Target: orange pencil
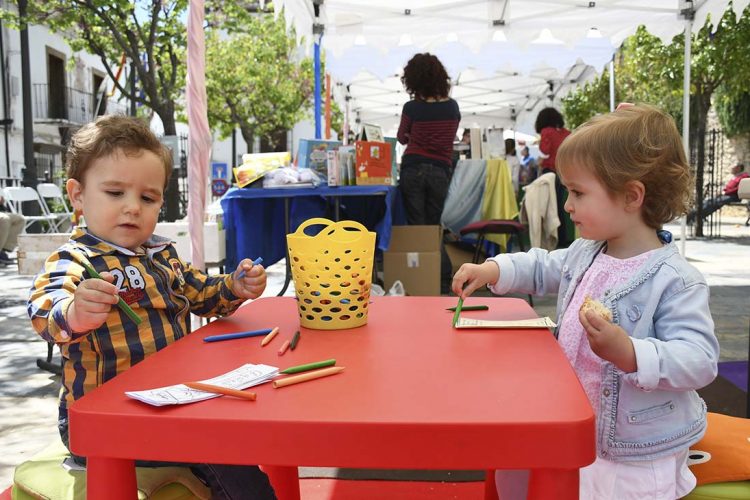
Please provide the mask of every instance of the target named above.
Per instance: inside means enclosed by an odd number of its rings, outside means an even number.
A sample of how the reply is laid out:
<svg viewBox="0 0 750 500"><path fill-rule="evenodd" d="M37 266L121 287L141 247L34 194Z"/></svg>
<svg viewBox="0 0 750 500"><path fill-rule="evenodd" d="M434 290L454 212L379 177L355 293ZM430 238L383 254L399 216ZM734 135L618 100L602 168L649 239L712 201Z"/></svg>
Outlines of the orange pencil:
<svg viewBox="0 0 750 500"><path fill-rule="evenodd" d="M290 340L285 340L284 342L278 351L277 355L278 354L280 356L284 354L286 352L290 345Z"/></svg>
<svg viewBox="0 0 750 500"><path fill-rule="evenodd" d="M330 367L322 369L308 372L297 375L287 377L273 381L274 388L278 388L324 377L339 373L344 370L344 367Z"/></svg>
<svg viewBox="0 0 750 500"><path fill-rule="evenodd" d="M263 339L260 346L264 346L271 342L272 339L277 335L279 331L279 327L274 327Z"/></svg>
<svg viewBox="0 0 750 500"><path fill-rule="evenodd" d="M246 392L239 390L197 382L187 382L182 384L190 388L206 392L231 396L252 401L256 401L256 393L252 392Z"/></svg>

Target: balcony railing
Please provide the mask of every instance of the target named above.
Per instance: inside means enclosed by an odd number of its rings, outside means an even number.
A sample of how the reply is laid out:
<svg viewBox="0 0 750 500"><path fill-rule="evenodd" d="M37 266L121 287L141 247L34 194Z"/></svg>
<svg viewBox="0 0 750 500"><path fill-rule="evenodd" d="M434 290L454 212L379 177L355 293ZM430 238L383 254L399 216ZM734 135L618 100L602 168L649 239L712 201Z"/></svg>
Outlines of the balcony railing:
<svg viewBox="0 0 750 500"><path fill-rule="evenodd" d="M104 114L125 114L127 110L126 106L108 99L103 105L97 106L98 102L95 94L66 86L53 86L46 84L33 84L33 108L34 120L39 123L47 123L81 125L91 121L97 116Z"/></svg>

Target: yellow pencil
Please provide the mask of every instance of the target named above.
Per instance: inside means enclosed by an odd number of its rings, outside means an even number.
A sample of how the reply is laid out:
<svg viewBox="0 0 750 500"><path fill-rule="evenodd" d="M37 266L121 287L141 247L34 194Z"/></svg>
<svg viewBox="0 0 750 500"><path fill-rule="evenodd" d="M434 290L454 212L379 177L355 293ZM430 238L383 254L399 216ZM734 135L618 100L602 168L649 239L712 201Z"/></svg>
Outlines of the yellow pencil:
<svg viewBox="0 0 750 500"><path fill-rule="evenodd" d="M274 327L263 339L260 346L264 346L271 342L272 339L277 335L279 331L279 327Z"/></svg>
<svg viewBox="0 0 750 500"><path fill-rule="evenodd" d="M330 367L322 369L308 372L297 375L287 377L273 381L274 388L278 388L303 382L340 373L344 370L344 367Z"/></svg>
<svg viewBox="0 0 750 500"><path fill-rule="evenodd" d="M243 391L199 382L187 382L182 384L188 387L205 392L232 396L248 400L255 401L256 399L256 393Z"/></svg>

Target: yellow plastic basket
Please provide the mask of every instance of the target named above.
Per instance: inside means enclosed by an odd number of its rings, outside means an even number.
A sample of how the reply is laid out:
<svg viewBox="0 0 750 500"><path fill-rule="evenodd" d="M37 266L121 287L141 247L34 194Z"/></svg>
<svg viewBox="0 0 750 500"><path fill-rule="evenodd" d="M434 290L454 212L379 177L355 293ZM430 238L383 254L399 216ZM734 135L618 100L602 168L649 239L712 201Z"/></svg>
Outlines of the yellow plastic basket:
<svg viewBox="0 0 750 500"><path fill-rule="evenodd" d="M374 259L375 233L369 231L360 223L353 221L334 222L323 218L312 218L302 223L294 233L286 235L292 272L297 298L301 325L306 328L328 330L354 328L366 324L372 278L372 268ZM313 237L304 232L307 228L319 225L326 226Z"/></svg>

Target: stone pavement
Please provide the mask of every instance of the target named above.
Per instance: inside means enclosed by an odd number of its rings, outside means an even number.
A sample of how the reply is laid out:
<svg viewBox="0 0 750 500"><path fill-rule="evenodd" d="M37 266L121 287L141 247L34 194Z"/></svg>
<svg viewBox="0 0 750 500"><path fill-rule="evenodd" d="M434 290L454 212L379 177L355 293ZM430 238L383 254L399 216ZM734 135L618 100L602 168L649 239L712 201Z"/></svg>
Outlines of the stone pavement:
<svg viewBox="0 0 750 500"><path fill-rule="evenodd" d="M25 303L32 276L18 276L15 267L0 268L0 451L0 492L11 484L14 467L47 445L56 434L57 400L59 377L38 369L36 359L46 357L47 345L32 330L27 316ZM750 311L750 228L743 225L745 218L723 218L721 230L722 238L712 240L687 238L686 250L689 260L705 274L711 288L711 308L722 349L721 361L744 360L748 358L748 330ZM266 294L273 295L282 287L284 269L282 264L276 264L269 269L269 283ZM555 296L534 299L535 308L540 315L554 316ZM679 236L679 226L668 226L669 230Z"/></svg>

